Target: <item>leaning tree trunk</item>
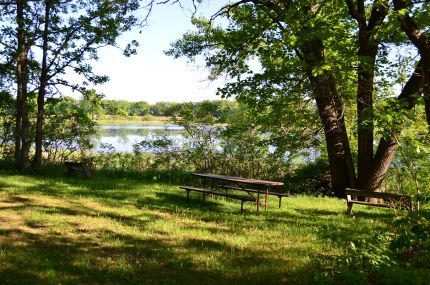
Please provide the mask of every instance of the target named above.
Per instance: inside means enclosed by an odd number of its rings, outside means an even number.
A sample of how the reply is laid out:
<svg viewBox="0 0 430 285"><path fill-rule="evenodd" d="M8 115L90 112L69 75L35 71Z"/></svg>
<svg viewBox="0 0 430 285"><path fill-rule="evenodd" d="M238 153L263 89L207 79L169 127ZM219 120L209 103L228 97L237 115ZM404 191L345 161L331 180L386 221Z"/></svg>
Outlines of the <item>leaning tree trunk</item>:
<svg viewBox="0 0 430 285"><path fill-rule="evenodd" d="M356 179L352 157L345 125L344 114L344 106L337 90L336 78L329 72L322 75L313 76L312 69L322 64L325 60L323 42L318 39L313 39L303 44L300 49L300 56L306 65L309 81L311 82L314 96L315 97L320 118L324 128L329 164L332 187L332 189L336 196L340 197L344 196L344 190L348 187L355 187Z"/></svg>
<svg viewBox="0 0 430 285"><path fill-rule="evenodd" d="M381 138L372 165L369 178L365 182L365 189L376 191L380 188L391 163L398 145L396 138L400 133L400 131L398 131ZM424 65L422 59L416 67L413 73L406 84L398 98L398 99L408 104L403 104L401 108L408 110L412 109L416 105L417 99L416 94L421 91L424 85L424 73L423 69Z"/></svg>
<svg viewBox="0 0 430 285"><path fill-rule="evenodd" d="M415 105L417 100L415 95L420 92L424 93L425 107L426 109L427 121L430 122L429 117L430 107L428 102L430 85L430 36L418 28L418 26L408 13L401 13L398 19L405 34L418 50L421 58L414 71L398 98L408 103L403 107L410 111ZM382 138L379 144L377 153L372 164L372 175L367 182L367 187L373 190L377 190L381 187L382 181L385 176L394 154L397 145L395 137L399 134L399 132L392 134L390 138ZM393 0L394 7L397 11L408 8L408 3L404 0Z"/></svg>

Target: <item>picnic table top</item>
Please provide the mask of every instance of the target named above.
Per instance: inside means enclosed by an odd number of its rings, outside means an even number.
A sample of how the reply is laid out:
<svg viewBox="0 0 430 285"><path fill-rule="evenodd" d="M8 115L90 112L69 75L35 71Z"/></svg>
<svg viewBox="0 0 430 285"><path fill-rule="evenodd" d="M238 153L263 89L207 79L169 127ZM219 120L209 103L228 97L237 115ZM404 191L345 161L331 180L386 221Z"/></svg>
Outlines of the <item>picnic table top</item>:
<svg viewBox="0 0 430 285"><path fill-rule="evenodd" d="M266 180L262 180L246 178L230 176L221 175L209 173L192 173L192 175L205 178L209 178L222 180L227 181L249 184L267 186L283 186L284 184L285 183L279 182Z"/></svg>

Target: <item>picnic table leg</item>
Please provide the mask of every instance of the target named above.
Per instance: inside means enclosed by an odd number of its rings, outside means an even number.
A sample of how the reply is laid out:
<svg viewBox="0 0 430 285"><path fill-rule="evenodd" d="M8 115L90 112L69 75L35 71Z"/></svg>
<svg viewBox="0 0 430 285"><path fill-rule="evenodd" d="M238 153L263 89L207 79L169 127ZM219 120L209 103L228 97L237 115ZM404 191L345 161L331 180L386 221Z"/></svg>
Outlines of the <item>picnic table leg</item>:
<svg viewBox="0 0 430 285"><path fill-rule="evenodd" d="M266 188L265 199L265 209L267 212L268 204L268 190L269 192L268 188Z"/></svg>
<svg viewBox="0 0 430 285"><path fill-rule="evenodd" d="M257 213L259 211L260 199L260 190L258 190L257 197Z"/></svg>

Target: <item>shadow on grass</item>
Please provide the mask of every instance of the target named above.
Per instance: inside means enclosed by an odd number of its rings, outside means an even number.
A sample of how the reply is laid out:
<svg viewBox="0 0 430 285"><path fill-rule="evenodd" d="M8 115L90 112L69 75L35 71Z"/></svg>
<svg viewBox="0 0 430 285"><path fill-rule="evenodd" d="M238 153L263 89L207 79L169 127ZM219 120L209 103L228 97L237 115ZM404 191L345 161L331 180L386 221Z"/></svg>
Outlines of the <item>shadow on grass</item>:
<svg viewBox="0 0 430 285"><path fill-rule="evenodd" d="M220 242L197 239L188 239L181 244L171 245L171 237L165 235L160 238L137 238L133 236L106 231L104 234L122 242L122 246L110 246L85 237L71 238L57 234L32 234L17 229L1 231L4 237L16 241L12 244L3 246L3 251L0 261L0 284L165 284L250 284L307 284L311 284L314 279L302 279L311 272L315 274L313 265L300 266L257 250L245 250ZM193 252L206 253L208 257L218 254L223 266L229 269L212 268L205 266L205 260L197 260L188 254ZM294 254L307 254L295 252Z"/></svg>
<svg viewBox="0 0 430 285"><path fill-rule="evenodd" d="M240 214L240 202L224 203L208 197L202 202L202 195L194 193L187 202L185 191L178 188L176 192L163 188L151 189L152 185L157 188L159 183L130 177L113 179L99 175L92 180L58 177L40 180L33 186L24 186L16 190L13 183L2 181L0 186L13 188L13 193L6 197L10 205L4 207L18 212L39 210L47 215L62 216L66 222L70 216L99 217L115 221L115 226L139 229L127 234L100 226L95 229L86 229L69 222L69 232L60 232L43 221L24 221L24 226L11 224L8 228L0 230L0 284L227 284L328 284L340 281L338 269L333 269L337 256L329 254L322 256L320 250L326 242L332 247L341 248L350 240L363 237L370 239L369 230L382 231L382 226L356 225L357 220L363 223L380 218L387 221L393 215L382 213L357 212L355 219L344 218L339 212L325 209L291 209L287 212L281 211L255 212L254 204L245 204L245 214ZM266 247L257 244L245 245L230 241L249 235L281 228L280 234L296 231L294 239L313 239L307 244L316 245L318 249L301 247L300 242L280 248L275 245L272 250L268 239ZM131 206L154 223L165 218L164 214L170 214L179 233L163 229L164 224L155 229L148 229L148 222L135 215L125 216L117 213L114 209ZM67 206L55 205L41 205L23 195L31 192L69 200ZM111 206L108 210L92 208L79 202L80 197L95 199L98 204ZM365 282L367 277L363 275L356 280ZM189 223L183 223L181 213ZM142 193L142 186L150 193ZM205 233L198 237L199 232Z"/></svg>

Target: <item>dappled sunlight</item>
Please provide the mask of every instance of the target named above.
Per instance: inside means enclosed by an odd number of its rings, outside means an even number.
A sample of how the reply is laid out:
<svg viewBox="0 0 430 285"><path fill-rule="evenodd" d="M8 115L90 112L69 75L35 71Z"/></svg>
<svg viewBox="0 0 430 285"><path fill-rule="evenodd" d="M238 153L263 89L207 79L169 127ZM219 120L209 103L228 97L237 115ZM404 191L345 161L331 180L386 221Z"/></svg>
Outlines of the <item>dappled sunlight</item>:
<svg viewBox="0 0 430 285"><path fill-rule="evenodd" d="M313 280L316 271L318 280L328 280L340 272L335 268L344 254L345 246L351 242L362 239L371 240L370 232L384 232L387 228L387 221L393 218L394 212L362 208L353 219L345 216L345 204L343 200L299 196L285 200L281 209L277 208L278 199L270 199L269 210L256 212L255 205L247 205L244 213L240 213L237 202L224 199L207 199L204 203L198 194L187 202L183 192L175 186L134 181L127 188L121 179L107 183L104 178L96 178L92 181L46 179L40 183L19 182L26 179L15 177L6 180L3 175L1 182L3 186L0 197L0 280L9 284L12 279L18 283L41 283L48 279L64 284L118 283L137 284L157 283L172 279L179 283L200 284L202 279L211 284L295 283L305 280Z"/></svg>

